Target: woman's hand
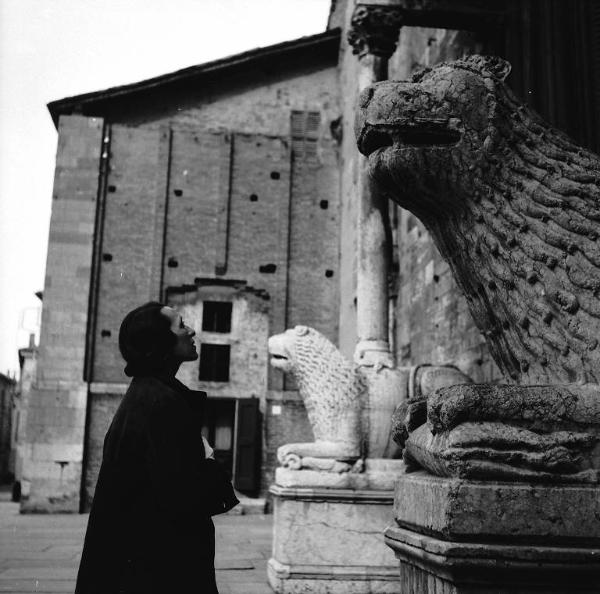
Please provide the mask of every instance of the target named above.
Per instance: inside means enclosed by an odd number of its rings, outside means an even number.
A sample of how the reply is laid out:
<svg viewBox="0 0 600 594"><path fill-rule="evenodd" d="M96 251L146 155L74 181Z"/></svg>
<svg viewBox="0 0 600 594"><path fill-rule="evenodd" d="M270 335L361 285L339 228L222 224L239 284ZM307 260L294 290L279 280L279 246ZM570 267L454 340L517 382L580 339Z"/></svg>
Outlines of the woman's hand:
<svg viewBox="0 0 600 594"><path fill-rule="evenodd" d="M214 459L214 451L207 440L202 436L203 443L205 452L205 458L210 459Z"/></svg>

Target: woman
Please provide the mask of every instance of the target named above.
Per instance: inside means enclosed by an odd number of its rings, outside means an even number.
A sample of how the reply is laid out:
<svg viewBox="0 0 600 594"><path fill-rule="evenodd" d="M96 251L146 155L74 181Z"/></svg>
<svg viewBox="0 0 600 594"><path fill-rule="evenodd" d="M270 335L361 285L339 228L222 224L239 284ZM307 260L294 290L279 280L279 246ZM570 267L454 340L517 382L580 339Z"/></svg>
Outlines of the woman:
<svg viewBox="0 0 600 594"><path fill-rule="evenodd" d="M214 527L211 516L229 510L238 503L228 478L218 463L205 455L212 452L200 433L206 393L190 390L174 378L181 363L196 360L198 355L193 339L195 332L185 324L177 311L160 303L150 302L130 312L121 323L118 348L126 362L125 373L133 379L114 417L104 442L103 458L88 524L75 594L155 594L180 593L217 594L214 567Z"/></svg>

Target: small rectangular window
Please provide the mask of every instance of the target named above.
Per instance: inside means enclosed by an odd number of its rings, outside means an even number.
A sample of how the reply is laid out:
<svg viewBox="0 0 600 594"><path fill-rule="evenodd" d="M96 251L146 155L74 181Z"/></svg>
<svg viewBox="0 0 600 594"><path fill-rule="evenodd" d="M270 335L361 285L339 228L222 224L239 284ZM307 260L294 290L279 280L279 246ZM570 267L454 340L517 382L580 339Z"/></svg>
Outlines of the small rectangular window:
<svg viewBox="0 0 600 594"><path fill-rule="evenodd" d="M203 305L203 309L202 330L208 332L229 333L231 330L232 304L231 302L225 302L205 301Z"/></svg>
<svg viewBox="0 0 600 594"><path fill-rule="evenodd" d="M202 381L229 382L230 353L230 345L210 344L203 343L201 346L200 355L199 378Z"/></svg>

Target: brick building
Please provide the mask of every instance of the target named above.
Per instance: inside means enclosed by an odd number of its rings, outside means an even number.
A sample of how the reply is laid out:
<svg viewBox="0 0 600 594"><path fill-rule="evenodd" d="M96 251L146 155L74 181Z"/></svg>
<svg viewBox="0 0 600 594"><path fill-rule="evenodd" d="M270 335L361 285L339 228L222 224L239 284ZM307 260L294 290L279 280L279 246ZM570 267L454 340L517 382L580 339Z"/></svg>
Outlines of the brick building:
<svg viewBox="0 0 600 594"><path fill-rule="evenodd" d="M435 0L419 3L396 0L372 0L364 26L364 47L346 41L357 5L370 2L339 0L332 2L327 32L195 67L143 82L54 102L48 107L60 131L37 378L31 392L23 459L24 509L75 509L86 506L93 491L103 433L126 384L116 346L117 326L124 312L147 299L163 299L177 307L194 326L202 343L200 365L183 368L180 377L191 386L205 388L212 397L207 430L223 461L231 466L239 489L263 493L273 474L275 448L282 443L310 439L310 429L294 387L267 367L266 336L299 323L314 326L338 344L345 355L352 358L357 336L357 250L361 163L352 129L365 58L387 51L389 79L407 79L418 69L473 53L492 53L509 59L514 67L509 83L547 119L596 151L600 148L600 8L590 0L563 3L558 0ZM495 381L500 376L446 265L419 220L391 204L389 215L392 263L389 272L389 342L399 366L425 363L454 364L477 381Z"/></svg>
<svg viewBox="0 0 600 594"><path fill-rule="evenodd" d="M109 422L128 384L116 341L123 314L147 300L162 300L178 308L197 332L200 349L199 363L182 366L179 377L192 388L206 390L210 396L205 430L219 457L232 471L236 488L247 494L263 493L271 480L277 447L291 438L311 439L311 431L295 388L267 364L267 336L299 323L309 324L336 341L338 332L339 227L337 141L332 132L340 113L337 85L338 29L318 35L260 49L130 85L56 101L48 106L58 129L58 148L37 373L29 402L22 466L22 509L76 510L89 505L100 463L102 443Z"/></svg>

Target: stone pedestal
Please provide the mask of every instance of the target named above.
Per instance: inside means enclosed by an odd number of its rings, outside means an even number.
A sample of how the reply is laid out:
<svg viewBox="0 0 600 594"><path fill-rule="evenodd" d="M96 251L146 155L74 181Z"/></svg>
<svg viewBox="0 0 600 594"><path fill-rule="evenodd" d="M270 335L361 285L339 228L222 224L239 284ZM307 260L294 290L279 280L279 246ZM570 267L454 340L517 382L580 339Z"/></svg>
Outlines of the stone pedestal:
<svg viewBox="0 0 600 594"><path fill-rule="evenodd" d="M273 552L268 564L268 581L277 594L390 594L399 592L399 581L396 561L392 552L384 543L383 531L392 518L393 484L404 466L397 460L367 461L367 471L359 474L336 474L316 471L277 469L275 483L270 490L274 500L274 521Z"/></svg>
<svg viewBox="0 0 600 594"><path fill-rule="evenodd" d="M398 481L395 493L394 512L396 523L385 530L385 540L400 562L400 592L448 594L567 594L583 592L600 592L600 488L582 485L537 485L518 483L477 482L435 477L422 472L402 476Z"/></svg>

